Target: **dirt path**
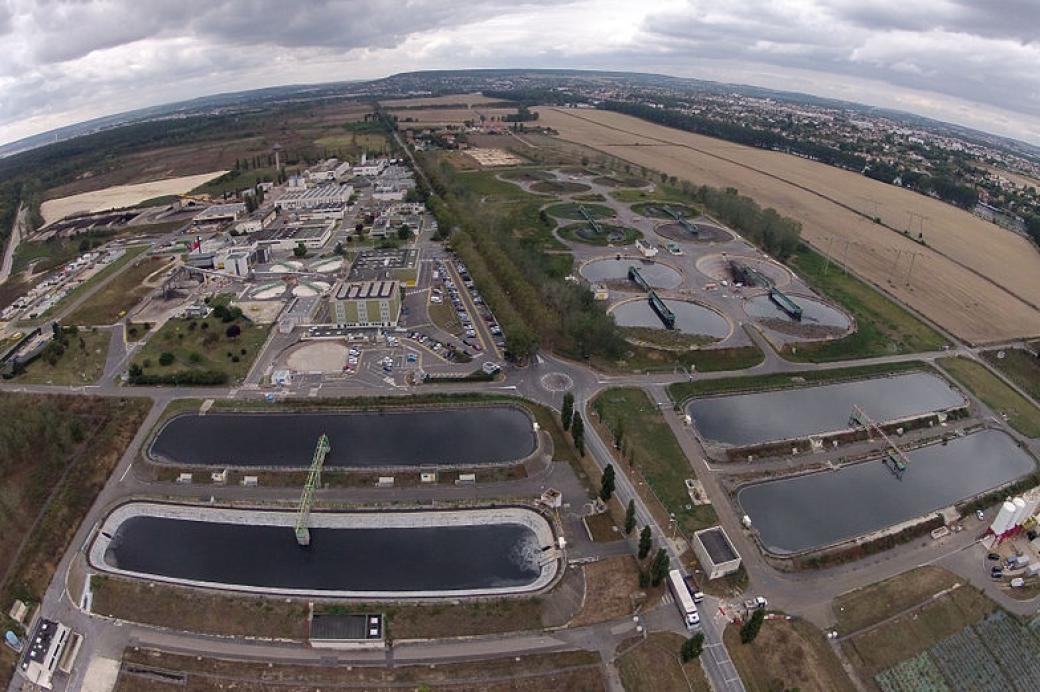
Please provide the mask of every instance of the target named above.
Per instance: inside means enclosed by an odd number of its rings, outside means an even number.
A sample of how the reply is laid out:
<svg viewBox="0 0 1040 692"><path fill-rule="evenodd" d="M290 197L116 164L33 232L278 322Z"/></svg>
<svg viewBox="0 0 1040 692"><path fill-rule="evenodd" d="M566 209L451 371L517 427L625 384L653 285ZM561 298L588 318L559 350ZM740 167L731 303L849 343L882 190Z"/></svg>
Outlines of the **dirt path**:
<svg viewBox="0 0 1040 692"><path fill-rule="evenodd" d="M11 234L3 255L2 264L0 264L0 284L4 283L9 279L13 264L13 256L24 235L24 228L27 216L27 210L24 205L20 205L13 225Z"/></svg>

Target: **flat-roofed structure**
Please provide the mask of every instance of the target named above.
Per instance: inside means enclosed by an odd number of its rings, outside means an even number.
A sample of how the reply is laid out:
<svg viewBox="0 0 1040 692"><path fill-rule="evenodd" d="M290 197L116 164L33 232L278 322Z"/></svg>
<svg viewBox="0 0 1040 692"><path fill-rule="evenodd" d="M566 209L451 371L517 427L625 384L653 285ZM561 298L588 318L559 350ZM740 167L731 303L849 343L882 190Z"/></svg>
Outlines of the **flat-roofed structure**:
<svg viewBox="0 0 1040 692"><path fill-rule="evenodd" d="M352 264L348 277L350 281L396 280L407 286L413 286L417 283L420 254L418 248L403 248L399 249L364 250L359 253Z"/></svg>
<svg viewBox="0 0 1040 692"><path fill-rule="evenodd" d="M246 214L246 205L242 203L231 203L227 204L218 204L208 207L195 216L192 220L192 223L197 226L204 226L219 225L235 221L242 217Z"/></svg>
<svg viewBox="0 0 1040 692"><path fill-rule="evenodd" d="M692 543L695 552L709 580L718 578L734 572L740 567L741 559L739 555L721 526L717 526L697 531L694 535Z"/></svg>
<svg viewBox="0 0 1040 692"><path fill-rule="evenodd" d="M289 187L277 201L278 206L286 210L307 209L329 204L346 203L353 193L352 185L323 184L310 188Z"/></svg>
<svg viewBox="0 0 1040 692"><path fill-rule="evenodd" d="M316 614L311 618L309 639L312 647L321 648L352 649L357 648L380 648L384 647L383 636L383 616L379 614Z"/></svg>
<svg viewBox="0 0 1040 692"><path fill-rule="evenodd" d="M27 680L45 689L52 689L52 678L59 665L72 632L67 626L41 617L35 625L20 661L18 670Z"/></svg>
<svg viewBox="0 0 1040 692"><path fill-rule="evenodd" d="M330 299L330 314L336 325L343 327L364 327L368 326L395 327L399 319L402 305L401 286L397 280L379 281L353 281L340 283L334 290Z"/></svg>
<svg viewBox="0 0 1040 692"><path fill-rule="evenodd" d="M329 242L335 227L335 222L330 220L307 223L293 224L276 228L272 227L253 234L252 238L255 238L259 245L266 246L273 250L289 251L295 249L300 242L308 249L319 249Z"/></svg>

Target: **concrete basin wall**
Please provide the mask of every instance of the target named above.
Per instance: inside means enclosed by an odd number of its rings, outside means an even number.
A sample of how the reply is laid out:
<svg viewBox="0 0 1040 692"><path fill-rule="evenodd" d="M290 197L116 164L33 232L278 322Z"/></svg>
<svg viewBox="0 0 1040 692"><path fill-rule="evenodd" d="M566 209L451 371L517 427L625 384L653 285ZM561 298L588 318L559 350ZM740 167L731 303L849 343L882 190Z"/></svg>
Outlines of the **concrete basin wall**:
<svg viewBox="0 0 1040 692"><path fill-rule="evenodd" d="M441 511L312 513L309 520L313 544L307 549L294 544L295 512L222 508L134 501L116 508L107 516L89 549L89 564L99 572L198 587L300 597L370 599L456 598L512 595L537 592L551 584L560 569L553 528L542 515L530 509L519 507ZM122 568L117 564L120 551L135 551L135 545L124 545L126 526L143 521L162 524L167 541L136 547L153 556L167 550L199 563L194 568L179 562L175 574ZM390 589L370 587L390 580L423 582L427 575L441 573L449 581L467 573L472 559L474 572L489 558L510 575L506 586L495 578L457 588L451 583L428 589ZM183 572L212 573L210 562L232 561L239 552L253 562L247 583L189 577ZM334 574L337 588L308 586L310 573ZM356 540L368 562L337 545L337 539ZM422 562L400 563L399 554L433 549ZM244 541L221 542L213 534L243 533ZM351 588L350 581L361 577L370 584L365 588ZM196 553L190 537L205 537ZM177 545L176 534L184 532L183 545ZM503 564L507 556L524 564ZM378 570L393 570L383 580Z"/></svg>

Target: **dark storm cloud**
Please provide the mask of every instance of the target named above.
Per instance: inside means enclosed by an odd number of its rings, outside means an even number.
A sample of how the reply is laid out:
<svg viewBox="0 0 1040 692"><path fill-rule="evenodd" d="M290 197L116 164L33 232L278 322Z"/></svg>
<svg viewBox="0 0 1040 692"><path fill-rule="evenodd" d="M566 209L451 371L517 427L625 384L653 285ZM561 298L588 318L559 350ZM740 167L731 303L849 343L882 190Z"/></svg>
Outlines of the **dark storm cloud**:
<svg viewBox="0 0 1040 692"><path fill-rule="evenodd" d="M754 0L728 6L693 0L684 10L648 17L644 28L684 61L706 58L748 62L886 82L895 86L989 104L1012 111L1040 116L1040 47L1035 34L1040 22L1040 4L1021 2L1007 3L1019 9L998 8L988 3L936 3L890 2L882 3L762 2ZM1020 10L1021 24L1005 16Z"/></svg>
<svg viewBox="0 0 1040 692"><path fill-rule="evenodd" d="M919 106L933 116L966 112L966 102L977 104L969 123L1031 138L1040 138L1040 0L927 0L657 0L649 4L621 0L400 0L0 0L0 142L103 114L224 91L279 84L376 77L405 69L532 66L648 70L796 89L916 110Z"/></svg>

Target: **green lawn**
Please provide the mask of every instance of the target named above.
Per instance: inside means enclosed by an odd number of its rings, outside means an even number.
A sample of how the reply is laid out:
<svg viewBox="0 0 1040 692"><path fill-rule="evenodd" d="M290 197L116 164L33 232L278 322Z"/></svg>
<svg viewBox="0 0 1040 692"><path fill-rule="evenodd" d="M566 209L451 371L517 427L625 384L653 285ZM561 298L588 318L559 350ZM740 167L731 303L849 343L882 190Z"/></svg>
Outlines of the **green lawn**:
<svg viewBox="0 0 1040 692"><path fill-rule="evenodd" d="M94 287L121 271L132 262L149 249L149 245L140 245L127 248L122 256L82 283L65 296L62 300L39 317L47 317L52 316L71 304Z"/></svg>
<svg viewBox="0 0 1040 692"><path fill-rule="evenodd" d="M579 205L575 203L562 203L549 206L544 211L551 216L569 220L584 220L584 218L579 210ZM607 206L593 203L581 205L590 216L595 219L602 219L611 218L615 216L614 210Z"/></svg>
<svg viewBox="0 0 1040 692"><path fill-rule="evenodd" d="M611 196L621 202L631 204L643 202L660 202L685 203L689 198L681 190L667 186L657 185L653 191L638 189L623 189L610 192Z"/></svg>
<svg viewBox="0 0 1040 692"><path fill-rule="evenodd" d="M477 171L464 171L458 173L458 180L470 191L474 194L508 198L535 198L515 184L498 179L493 172Z"/></svg>
<svg viewBox="0 0 1040 692"><path fill-rule="evenodd" d="M66 323L81 325L105 325L114 323L137 305L152 289L141 284L149 275L171 265L174 257L166 256L156 256L144 259L128 268L92 296L65 319Z"/></svg>
<svg viewBox="0 0 1040 692"><path fill-rule="evenodd" d="M108 331L80 329L77 334L66 334L68 344L62 354L56 358L54 365L49 362L46 353L29 364L25 372L17 377L14 381L27 384L84 385L95 383L102 376L111 336Z"/></svg>
<svg viewBox="0 0 1040 692"><path fill-rule="evenodd" d="M685 479L694 477L694 471L659 410L640 388L611 388L596 396L591 407L615 437L620 425L624 455L643 475L667 511L678 517L680 529L688 533L717 524L717 518L711 505L693 506L686 490ZM605 440L609 445L615 440Z"/></svg>
<svg viewBox="0 0 1040 692"><path fill-rule="evenodd" d="M275 167L271 166L241 171L232 171L199 186L191 191L192 194L207 194L215 196L220 196L226 192L233 193L249 188L255 187L257 183L265 181L273 181L277 174Z"/></svg>
<svg viewBox="0 0 1040 692"><path fill-rule="evenodd" d="M224 383L211 375L224 373L226 382L240 382L248 372L267 336L271 325L254 325L243 317L230 324L211 316L205 320L177 319L170 320L150 338L132 362L141 368L145 379L141 384L158 383L203 384L219 384ZM233 324L242 328L239 336L229 337L225 331ZM168 365L161 365L160 360L164 352L173 355L173 362Z"/></svg>
<svg viewBox="0 0 1040 692"><path fill-rule="evenodd" d="M632 205L632 211L643 216L660 219L672 219L672 216L663 211L661 202L642 202ZM672 202L667 204L670 209L683 214L686 218L691 219L699 216L700 212L696 209L685 204L681 204Z"/></svg>
<svg viewBox="0 0 1040 692"><path fill-rule="evenodd" d="M1024 349L1003 349L1004 359L997 358L998 350L987 351L981 354L986 360L1027 393L1036 400L1040 400L1040 360Z"/></svg>
<svg viewBox="0 0 1040 692"><path fill-rule="evenodd" d="M756 345L742 347L675 351L633 345L624 360L612 362L599 358L592 359L590 364L597 369L607 372L669 372L681 368L687 371L692 368L696 372L712 372L748 369L759 364L764 360L764 355Z"/></svg>
<svg viewBox="0 0 1040 692"><path fill-rule="evenodd" d="M941 358L936 363L945 370L996 413L1005 415L1010 426L1027 437L1040 438L1040 410L979 363L960 357Z"/></svg>
<svg viewBox="0 0 1040 692"><path fill-rule="evenodd" d="M440 303L429 303L428 310L431 321L438 327L448 333L458 336L463 333L462 325L451 303L445 299Z"/></svg>
<svg viewBox="0 0 1040 692"><path fill-rule="evenodd" d="M869 285L850 275L845 274L832 261L828 269L825 258L802 244L788 263L813 289L839 304L856 319L856 332L840 339L812 344L801 344L784 348L784 358L804 362L823 362L886 355L940 350L947 342L941 335Z"/></svg>
<svg viewBox="0 0 1040 692"><path fill-rule="evenodd" d="M895 373L926 369L927 365L920 361L910 361L897 363L785 373L777 373L762 375L699 380L673 383L668 388L669 395L674 402L681 403L690 397L737 392L747 392L794 387L831 382L866 378Z"/></svg>

